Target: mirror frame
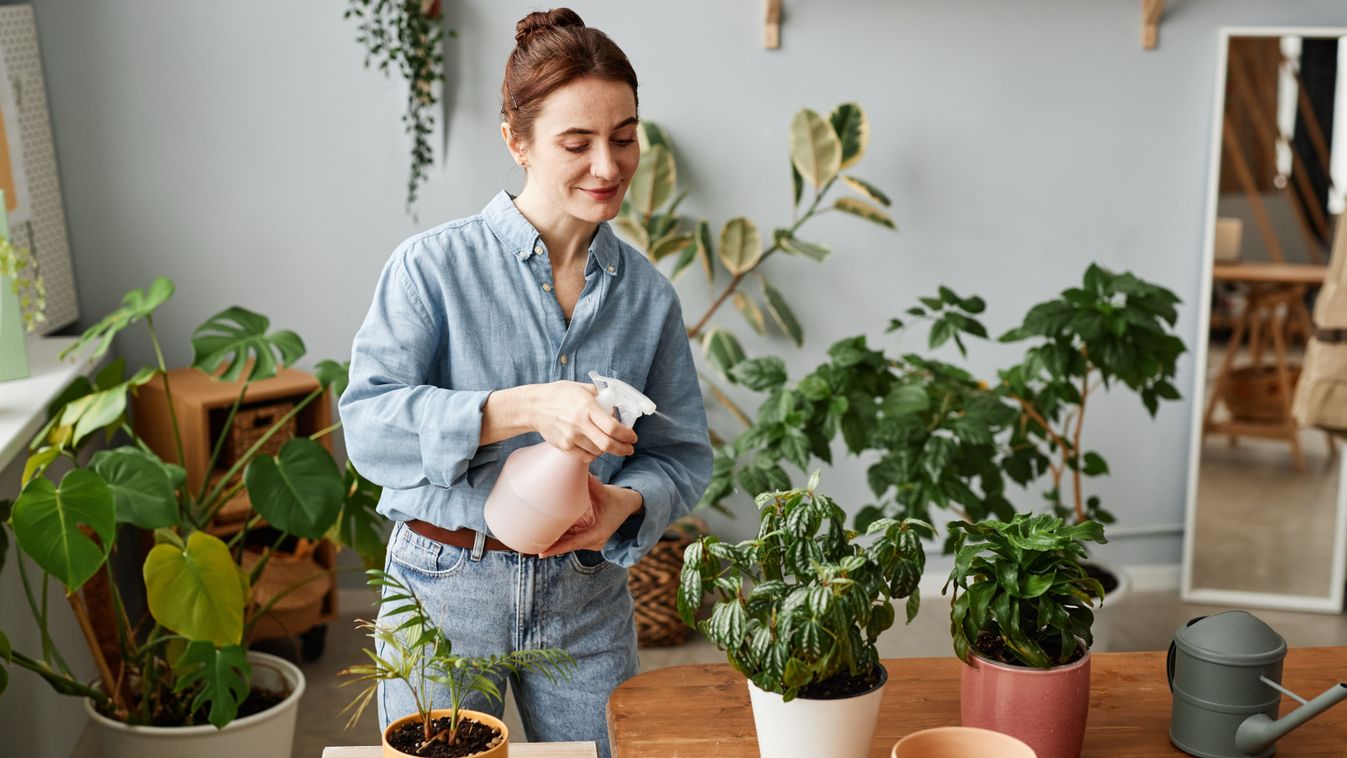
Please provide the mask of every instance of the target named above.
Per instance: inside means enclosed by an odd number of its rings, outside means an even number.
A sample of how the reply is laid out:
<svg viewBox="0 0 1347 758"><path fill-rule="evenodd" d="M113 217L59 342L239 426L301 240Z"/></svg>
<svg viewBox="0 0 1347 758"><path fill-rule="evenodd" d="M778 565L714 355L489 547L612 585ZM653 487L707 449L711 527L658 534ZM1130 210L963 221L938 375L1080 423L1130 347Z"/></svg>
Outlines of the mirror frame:
<svg viewBox="0 0 1347 758"><path fill-rule="evenodd" d="M1195 588L1192 582L1198 479L1203 439L1202 427L1206 398L1206 382L1214 255L1214 239L1219 187L1229 43L1232 37L1347 37L1347 27L1221 27L1219 34L1210 148L1208 186L1205 211L1197 332L1194 351L1195 359L1189 467L1186 501L1180 598L1186 602L1339 614L1343 612L1344 584L1347 579L1347 448L1339 452L1340 468L1330 592L1327 597Z"/></svg>

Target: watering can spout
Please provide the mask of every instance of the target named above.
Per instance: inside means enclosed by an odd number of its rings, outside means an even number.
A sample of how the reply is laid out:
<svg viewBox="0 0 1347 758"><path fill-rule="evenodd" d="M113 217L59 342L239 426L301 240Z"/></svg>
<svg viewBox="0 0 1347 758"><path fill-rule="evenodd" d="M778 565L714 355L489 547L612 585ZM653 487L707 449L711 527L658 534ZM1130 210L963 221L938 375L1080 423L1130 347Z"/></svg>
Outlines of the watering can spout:
<svg viewBox="0 0 1347 758"><path fill-rule="evenodd" d="M1236 741L1237 748L1247 755L1257 755L1263 753L1277 740L1302 724L1347 698L1347 683L1338 683L1308 702L1302 700L1303 705L1280 719L1274 720L1263 714L1258 714L1243 721L1237 730Z"/></svg>

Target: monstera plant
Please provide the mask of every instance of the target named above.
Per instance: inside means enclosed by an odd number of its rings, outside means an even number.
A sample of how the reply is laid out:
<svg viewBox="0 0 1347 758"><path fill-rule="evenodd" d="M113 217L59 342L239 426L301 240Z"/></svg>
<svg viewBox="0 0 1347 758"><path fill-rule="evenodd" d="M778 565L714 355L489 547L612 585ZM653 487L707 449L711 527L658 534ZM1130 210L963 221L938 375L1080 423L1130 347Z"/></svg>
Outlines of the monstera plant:
<svg viewBox="0 0 1347 758"><path fill-rule="evenodd" d="M208 722L222 728L234 718L250 693L249 663L243 647L255 622L269 611L249 591L277 550L288 541L329 537L361 548L368 563L380 562L372 486L348 466L344 474L318 439L336 430L338 425L286 442L274 456L260 451L284 423L330 391L341 392L347 368L329 360L317 365L321 386L300 400L219 476L190 487L183 468L156 455L127 418L128 395L157 378L171 399L172 387L155 326L155 315L175 290L169 279L159 278L146 290L128 292L119 308L88 329L67 354L105 355L116 335L142 321L157 361L128 375L123 359L112 361L91 380L79 378L50 405L50 420L32 441L17 500L0 502L0 514L20 554L13 556L41 639L41 651L15 651L0 630L0 690L7 681L6 665L33 671L61 693L89 698L100 713L123 723L177 727ZM305 345L294 331L271 331L267 317L233 306L210 318L193 333L193 367L240 389L213 449L209 470L216 470L225 436L249 386L303 357ZM77 677L47 630L54 613L45 603L49 581L60 583L86 642L100 681L92 686ZM214 515L244 488L255 511L241 530L222 539L206 530ZM121 593L143 586L146 617L131 618ZM154 544L146 553L136 540L117 540L120 529L152 530ZM268 540L247 572L241 562L250 535ZM97 437L122 444L87 455L86 447ZM172 432L178 460L182 460L182 438L175 415ZM0 529L0 566L10 538ZM115 576L130 563L139 576ZM142 560L116 555L125 549Z"/></svg>

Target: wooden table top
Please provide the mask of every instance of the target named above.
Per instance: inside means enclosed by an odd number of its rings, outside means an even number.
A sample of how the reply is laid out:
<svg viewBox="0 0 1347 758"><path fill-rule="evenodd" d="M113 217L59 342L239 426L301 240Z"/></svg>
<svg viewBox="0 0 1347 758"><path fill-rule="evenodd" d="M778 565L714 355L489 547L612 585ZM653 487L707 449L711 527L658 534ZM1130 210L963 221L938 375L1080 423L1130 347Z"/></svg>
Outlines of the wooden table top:
<svg viewBox="0 0 1347 758"><path fill-rule="evenodd" d="M1229 281L1312 285L1323 283L1327 275L1327 264L1298 264L1288 263L1258 262L1256 263L1218 263L1213 266L1212 275L1215 281Z"/></svg>
<svg viewBox="0 0 1347 758"><path fill-rule="evenodd" d="M512 758L597 758L596 743L589 742L542 743L510 743L509 752ZM381 746L360 746L358 747L328 747L323 750L322 758L382 758Z"/></svg>
<svg viewBox="0 0 1347 758"><path fill-rule="evenodd" d="M614 758L757 758L756 736L745 679L726 664L675 666L638 675L616 689L608 704L608 723ZM1137 758L1186 755L1168 742L1171 698L1165 674L1165 653L1160 652L1096 654L1092 663L1091 704L1082 757ZM871 758L887 758L895 741L918 729L959 725L959 661L952 657L884 660L889 673ZM1301 696L1312 698L1347 676L1347 647L1291 649L1284 666L1283 684ZM1347 703L1312 719L1276 743L1278 757L1347 756ZM1283 697L1283 716L1297 704Z"/></svg>

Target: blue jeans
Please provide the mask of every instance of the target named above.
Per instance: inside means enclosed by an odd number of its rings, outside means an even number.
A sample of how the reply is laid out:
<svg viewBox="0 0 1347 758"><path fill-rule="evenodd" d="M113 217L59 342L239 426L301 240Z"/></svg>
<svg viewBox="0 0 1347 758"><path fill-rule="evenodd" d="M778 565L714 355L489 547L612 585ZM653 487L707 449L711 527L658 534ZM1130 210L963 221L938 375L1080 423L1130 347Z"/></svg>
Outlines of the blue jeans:
<svg viewBox="0 0 1347 758"><path fill-rule="evenodd" d="M478 656L528 649L561 648L574 657L578 665L569 680L550 681L542 673L526 671L507 675L529 741L595 741L601 757L609 758L606 706L613 689L638 671L632 597L628 590L626 569L604 560L598 552L582 551L546 559L523 557L513 552L472 550L445 545L415 533L399 521L390 538L386 570L411 587L424 604L433 622L449 636L456 654ZM378 701L381 730L396 719L416 712L415 700L404 682L381 682ZM501 717L504 702L490 702L478 692L468 694L464 707ZM432 688L434 708L448 708L447 691ZM508 681L496 682L504 696ZM395 621L381 611L380 622Z"/></svg>

